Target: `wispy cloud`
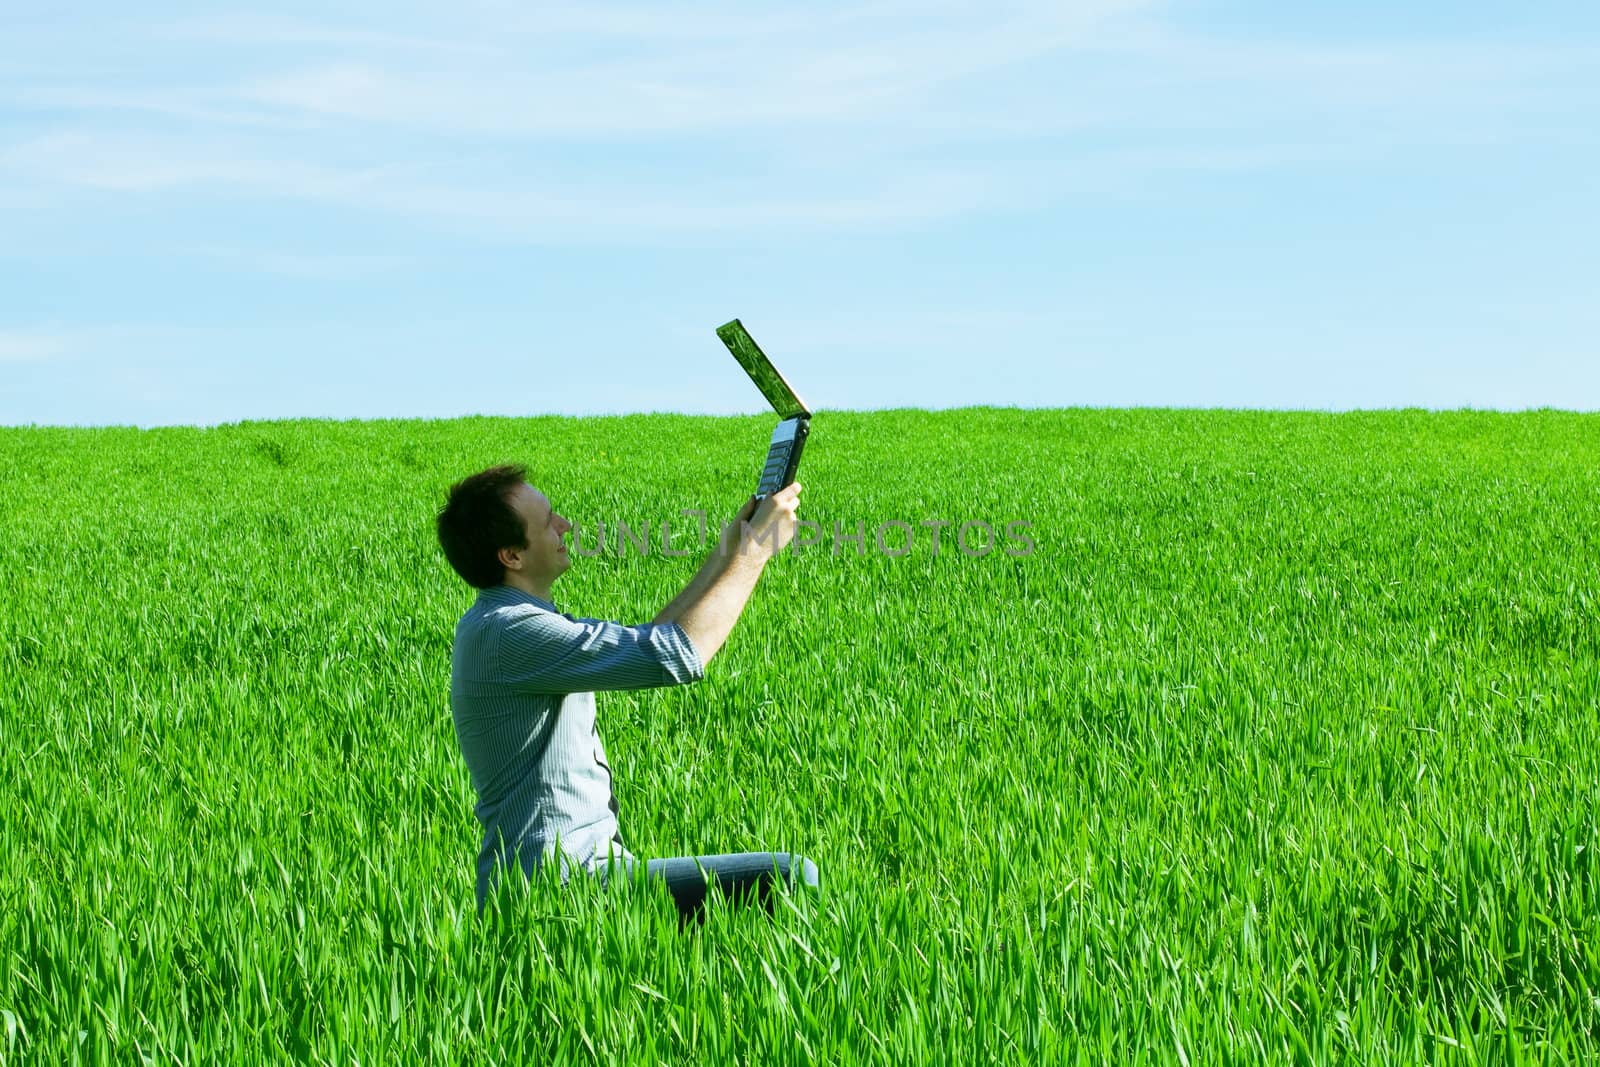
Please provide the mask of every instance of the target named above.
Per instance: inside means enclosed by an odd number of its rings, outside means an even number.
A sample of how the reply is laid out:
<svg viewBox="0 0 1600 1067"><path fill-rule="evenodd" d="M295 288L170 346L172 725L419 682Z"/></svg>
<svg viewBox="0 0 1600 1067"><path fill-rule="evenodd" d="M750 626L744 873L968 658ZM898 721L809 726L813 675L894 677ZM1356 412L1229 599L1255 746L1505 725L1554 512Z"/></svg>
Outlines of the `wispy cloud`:
<svg viewBox="0 0 1600 1067"><path fill-rule="evenodd" d="M502 53L496 63L418 63L412 56L389 53L304 67L246 83L239 90L245 100L286 110L416 128L442 128L457 132L590 137L746 128L772 124L880 122L914 109L940 85L1086 42L1100 25L1143 4L1105 1L1075 4L949 4L909 19L895 4L809 15L750 16L732 10L620 11L514 17L497 29ZM595 37L584 61L570 60L568 38L585 34ZM643 40L646 47L620 49L617 40Z"/></svg>
<svg viewBox="0 0 1600 1067"><path fill-rule="evenodd" d="M166 133L135 134L94 131L64 131L24 140L0 152L0 165L13 173L49 182L99 189L142 192L211 185L237 188L252 192L307 198L327 198L359 193L382 177L382 168L353 169L299 161L252 156L253 144L235 137L189 136Z"/></svg>
<svg viewBox="0 0 1600 1067"><path fill-rule="evenodd" d="M936 130L916 131L916 116L948 110L932 97L950 85L1091 40L1100 27L1143 9L1149 0L1080 0L1076 4L962 1L917 5L892 2L760 12L719 3L589 8L470 3L449 17L389 17L382 33L352 22L232 15L182 21L146 29L136 86L127 70L64 67L50 78L0 84L0 100L27 117L22 136L0 150L0 184L138 194L201 190L227 196L318 201L516 239L611 238L754 227L888 228L975 211L1008 200L1001 165L927 158L950 138ZM684 152L724 155L717 172L684 165ZM615 153L624 145L665 162L660 171L637 159L618 165ZM572 151L552 154L550 138L563 139Z"/></svg>
<svg viewBox="0 0 1600 1067"><path fill-rule="evenodd" d="M277 15L235 12L192 17L158 25L149 32L154 39L179 42L196 41L211 44L246 44L255 48L322 46L393 51L471 55L492 54L499 50L490 44L458 41L436 35L412 35L384 32Z"/></svg>
<svg viewBox="0 0 1600 1067"><path fill-rule="evenodd" d="M240 99L232 87L207 87L128 89L31 85L13 89L8 98L13 108L22 114L59 113L76 117L103 118L121 113L142 114L150 118L179 120L201 130L226 130L232 128L259 128L284 131L305 131L325 127L326 123L311 116L287 114L280 109L265 107Z"/></svg>
<svg viewBox="0 0 1600 1067"><path fill-rule="evenodd" d="M1314 43L1198 36L1180 30L1155 0L953 0L757 10L728 4L553 6L470 0L447 13L386 12L383 20L217 14L144 28L136 86L125 67L65 66L49 79L0 80L0 99L28 118L10 147L0 146L0 185L142 194L200 190L220 195L320 202L516 240L608 239L752 227L893 228L961 215L1043 206L1076 188L1112 188L1171 173L1250 169L1387 155L1466 140L1512 142L1531 133L1551 95L1600 61L1589 45L1494 43ZM687 162L702 153L722 159L715 173Z"/></svg>
<svg viewBox="0 0 1600 1067"><path fill-rule="evenodd" d="M319 251L302 251L211 245L200 245L181 249L177 251L233 269L307 280L329 282L359 281L403 271L417 266L420 260L411 256Z"/></svg>
<svg viewBox="0 0 1600 1067"><path fill-rule="evenodd" d="M12 329L0 328L0 363L30 363L52 360L69 352L72 347L72 336L67 332L43 329Z"/></svg>
<svg viewBox="0 0 1600 1067"><path fill-rule="evenodd" d="M741 189L733 182L686 189L669 186L649 191L624 180L561 176L536 184L518 181L491 182L459 166L447 170L403 163L386 166L333 166L255 156L235 140L223 138L206 143L166 134L142 136L65 133L36 138L0 154L0 167L47 182L120 192L159 193L202 188L248 196L295 198L440 222L499 237L589 240L655 231L683 233L771 227L892 227L969 210L993 199L986 174L959 166L858 176L845 180L810 175L773 182L771 191Z"/></svg>

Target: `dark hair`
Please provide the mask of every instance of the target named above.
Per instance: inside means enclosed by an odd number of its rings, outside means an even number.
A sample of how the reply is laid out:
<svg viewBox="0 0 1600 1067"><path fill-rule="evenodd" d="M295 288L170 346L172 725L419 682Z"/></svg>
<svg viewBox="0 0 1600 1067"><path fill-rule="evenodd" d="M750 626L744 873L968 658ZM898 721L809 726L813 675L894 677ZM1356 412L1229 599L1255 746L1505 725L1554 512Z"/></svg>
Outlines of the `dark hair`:
<svg viewBox="0 0 1600 1067"><path fill-rule="evenodd" d="M446 503L437 515L437 535L445 556L456 573L473 586L482 589L501 584L506 570L498 558L499 549L507 547L526 547L526 533L522 519L506 500L514 490L525 482L525 467L518 465L502 465L474 474L451 486Z"/></svg>

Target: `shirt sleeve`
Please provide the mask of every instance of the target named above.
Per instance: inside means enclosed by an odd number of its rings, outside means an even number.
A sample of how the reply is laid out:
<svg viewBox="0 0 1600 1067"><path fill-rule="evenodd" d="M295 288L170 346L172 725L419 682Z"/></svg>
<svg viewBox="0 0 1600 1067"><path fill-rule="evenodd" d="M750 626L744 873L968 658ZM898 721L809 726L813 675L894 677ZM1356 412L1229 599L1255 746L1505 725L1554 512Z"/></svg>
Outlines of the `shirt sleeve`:
<svg viewBox="0 0 1600 1067"><path fill-rule="evenodd" d="M649 688L687 684L704 678L703 661L689 637L676 622L627 626L611 621L575 617L532 610L513 617L501 632L497 661L499 677L518 691L549 694Z"/></svg>

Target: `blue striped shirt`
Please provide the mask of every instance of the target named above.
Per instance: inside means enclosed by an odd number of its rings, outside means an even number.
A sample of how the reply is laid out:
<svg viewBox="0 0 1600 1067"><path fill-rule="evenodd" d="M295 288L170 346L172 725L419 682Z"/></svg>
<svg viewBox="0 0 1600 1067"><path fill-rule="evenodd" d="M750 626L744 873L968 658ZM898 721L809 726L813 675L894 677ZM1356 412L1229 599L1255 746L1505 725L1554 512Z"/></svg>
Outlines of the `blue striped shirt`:
<svg viewBox="0 0 1600 1067"><path fill-rule="evenodd" d="M606 845L618 836L618 811L604 747L595 722L595 691L646 688L691 683L704 677L702 658L678 623L628 625L560 613L555 605L509 585L484 589L456 626L452 658L451 705L456 735L478 797L475 813L485 832L477 859L477 895L480 911L498 876L500 865L516 861L529 875L553 849L589 870L606 860Z"/></svg>

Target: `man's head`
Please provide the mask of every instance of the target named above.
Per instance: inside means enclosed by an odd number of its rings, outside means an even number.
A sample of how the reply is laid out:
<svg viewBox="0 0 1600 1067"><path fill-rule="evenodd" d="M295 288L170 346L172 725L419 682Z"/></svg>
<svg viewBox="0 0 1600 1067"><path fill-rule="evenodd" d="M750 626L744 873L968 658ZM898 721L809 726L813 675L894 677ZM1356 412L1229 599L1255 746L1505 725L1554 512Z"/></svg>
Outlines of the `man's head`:
<svg viewBox="0 0 1600 1067"><path fill-rule="evenodd" d="M526 482L523 466L507 465L484 470L453 485L437 519L438 540L451 566L467 583L482 589L505 583L548 599L550 586L570 565L563 538L572 525L555 511L545 496Z"/></svg>

